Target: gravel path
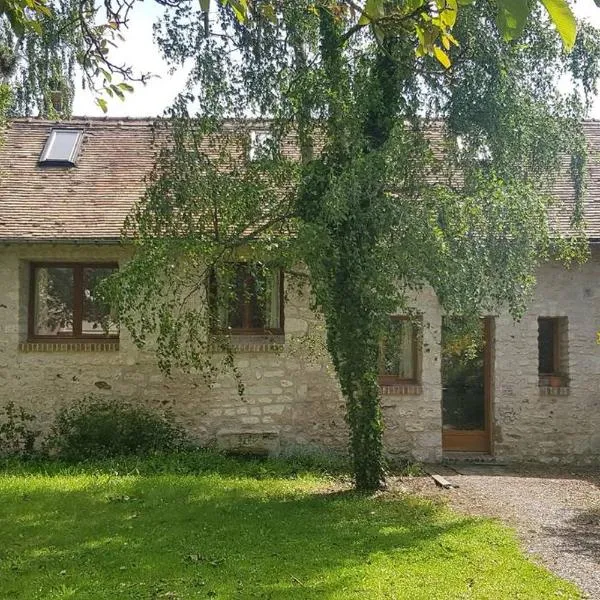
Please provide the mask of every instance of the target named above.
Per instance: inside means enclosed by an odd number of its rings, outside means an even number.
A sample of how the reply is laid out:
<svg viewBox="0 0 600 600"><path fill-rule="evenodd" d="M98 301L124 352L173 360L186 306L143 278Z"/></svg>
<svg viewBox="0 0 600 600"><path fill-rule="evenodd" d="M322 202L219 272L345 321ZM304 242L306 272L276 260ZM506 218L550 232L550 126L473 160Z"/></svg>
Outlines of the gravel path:
<svg viewBox="0 0 600 600"><path fill-rule="evenodd" d="M525 548L556 574L577 584L590 600L600 600L600 472L571 472L564 470L525 467L516 469L487 465L453 465L453 467L431 467L428 472L441 474L459 487L451 490L440 489L429 476L402 480L397 483L404 489L424 495L447 498L451 507L461 512L478 515L497 517L515 527Z"/></svg>

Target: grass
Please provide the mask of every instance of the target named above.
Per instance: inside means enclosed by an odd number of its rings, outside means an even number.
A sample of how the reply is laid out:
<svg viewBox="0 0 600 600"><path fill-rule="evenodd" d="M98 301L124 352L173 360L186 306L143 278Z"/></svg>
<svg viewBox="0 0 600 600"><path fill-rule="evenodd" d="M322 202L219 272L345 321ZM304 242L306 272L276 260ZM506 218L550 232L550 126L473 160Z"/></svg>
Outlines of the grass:
<svg viewBox="0 0 600 600"><path fill-rule="evenodd" d="M494 521L466 518L425 500L388 494L369 497L341 490L336 481L311 465L295 462L233 460L202 451L183 455L71 465L49 462L23 463L6 461L0 464L0 598L13 600L58 599L184 599L207 598L232 599L345 599L569 599L581 597L575 588L523 557L512 531Z"/></svg>

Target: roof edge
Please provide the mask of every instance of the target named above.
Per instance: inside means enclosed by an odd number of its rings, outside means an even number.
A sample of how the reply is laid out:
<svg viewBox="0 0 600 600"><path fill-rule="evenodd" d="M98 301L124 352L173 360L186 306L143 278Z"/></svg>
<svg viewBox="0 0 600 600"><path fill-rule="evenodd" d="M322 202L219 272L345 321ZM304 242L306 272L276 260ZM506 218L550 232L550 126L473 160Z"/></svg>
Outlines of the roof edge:
<svg viewBox="0 0 600 600"><path fill-rule="evenodd" d="M21 237L0 237L0 244L5 245L24 245L28 244L33 245L37 244L44 245L55 244L78 245L125 245L123 239L120 237L108 238L33 238L19 236Z"/></svg>

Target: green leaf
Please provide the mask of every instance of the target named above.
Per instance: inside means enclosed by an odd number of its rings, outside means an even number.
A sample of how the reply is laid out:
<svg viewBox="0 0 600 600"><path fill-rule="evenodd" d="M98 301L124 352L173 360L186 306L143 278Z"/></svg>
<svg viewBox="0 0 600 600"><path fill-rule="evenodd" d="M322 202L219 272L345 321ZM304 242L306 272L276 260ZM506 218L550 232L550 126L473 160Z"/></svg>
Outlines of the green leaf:
<svg viewBox="0 0 600 600"><path fill-rule="evenodd" d="M201 10L204 12L208 12L210 8L210 0L199 0Z"/></svg>
<svg viewBox="0 0 600 600"><path fill-rule="evenodd" d="M122 82L118 84L118 86L120 89L130 93L132 93L134 90L133 86L127 83L123 82Z"/></svg>
<svg viewBox="0 0 600 600"><path fill-rule="evenodd" d="M119 99L123 101L125 98L124 94L121 90L119 86L113 84L108 87L107 90L110 89Z"/></svg>
<svg viewBox="0 0 600 600"><path fill-rule="evenodd" d="M570 51L574 45L577 33L577 23L572 11L566 0L541 0L562 39L565 50ZM600 6L600 0L596 0L596 4Z"/></svg>
<svg viewBox="0 0 600 600"><path fill-rule="evenodd" d="M497 25L505 40L510 41L519 37L523 32L529 12L528 4L523 0L498 0L498 4Z"/></svg>
<svg viewBox="0 0 600 600"><path fill-rule="evenodd" d="M458 8L457 0L437 0L438 7L440 15L441 20L447 27L452 28L456 21L457 16Z"/></svg>
<svg viewBox="0 0 600 600"><path fill-rule="evenodd" d="M247 0L228 0L228 3L232 8L236 17L240 23L244 23L246 19L247 15L248 6L247 4Z"/></svg>
<svg viewBox="0 0 600 600"><path fill-rule="evenodd" d="M374 34L379 44L382 44L385 38L385 35L384 30L375 23L373 23L372 28Z"/></svg>
<svg viewBox="0 0 600 600"><path fill-rule="evenodd" d="M101 109L104 113L106 113L108 109L108 105L105 99L101 98L96 98L95 102Z"/></svg>
<svg viewBox="0 0 600 600"><path fill-rule="evenodd" d="M27 23L32 30L38 35L42 35L43 32L42 27L39 21L35 20L31 20L27 21Z"/></svg>
<svg viewBox="0 0 600 600"><path fill-rule="evenodd" d="M433 50L435 56L440 63L447 69L451 66L451 62L449 56L438 46L434 46Z"/></svg>
<svg viewBox="0 0 600 600"><path fill-rule="evenodd" d="M358 22L359 25L365 25L374 20L378 19L384 16L385 13L384 8L384 0L367 0L365 5L364 10Z"/></svg>
<svg viewBox="0 0 600 600"><path fill-rule="evenodd" d="M263 16L273 24L277 24L277 16L274 8L272 4L266 4L261 8Z"/></svg>

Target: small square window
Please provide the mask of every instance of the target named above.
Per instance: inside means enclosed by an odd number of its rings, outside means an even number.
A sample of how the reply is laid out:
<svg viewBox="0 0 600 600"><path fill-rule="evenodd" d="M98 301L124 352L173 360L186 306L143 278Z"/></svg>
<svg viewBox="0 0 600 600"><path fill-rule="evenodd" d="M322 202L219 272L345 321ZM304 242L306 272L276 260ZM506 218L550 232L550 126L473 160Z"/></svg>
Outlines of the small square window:
<svg viewBox="0 0 600 600"><path fill-rule="evenodd" d="M79 129L53 129L48 138L39 160L39 165L58 165L75 166L77 157L81 143L83 131Z"/></svg>
<svg viewBox="0 0 600 600"><path fill-rule="evenodd" d="M67 338L84 339L103 337L117 338L119 333L118 328L111 318L110 308L102 302L97 293L99 283L115 271L117 267L111 264L70 264L48 263L31 265L31 292L29 312L30 339L46 339Z"/></svg>
<svg viewBox="0 0 600 600"><path fill-rule="evenodd" d="M419 378L418 373L418 325L407 317L391 316L388 328L380 343L379 366L379 381L381 385L392 385L402 383L417 383Z"/></svg>
<svg viewBox="0 0 600 600"><path fill-rule="evenodd" d="M250 142L248 150L248 159L251 161L267 158L272 159L274 155L274 143L272 135L266 131L250 131Z"/></svg>
<svg viewBox="0 0 600 600"><path fill-rule="evenodd" d="M540 386L563 387L568 386L568 323L566 317L539 317L538 322L538 370Z"/></svg>
<svg viewBox="0 0 600 600"><path fill-rule="evenodd" d="M237 263L229 266L218 273L213 272L210 281L210 295L216 321L214 329L234 334L283 334L283 275L280 270L268 268L258 263Z"/></svg>

